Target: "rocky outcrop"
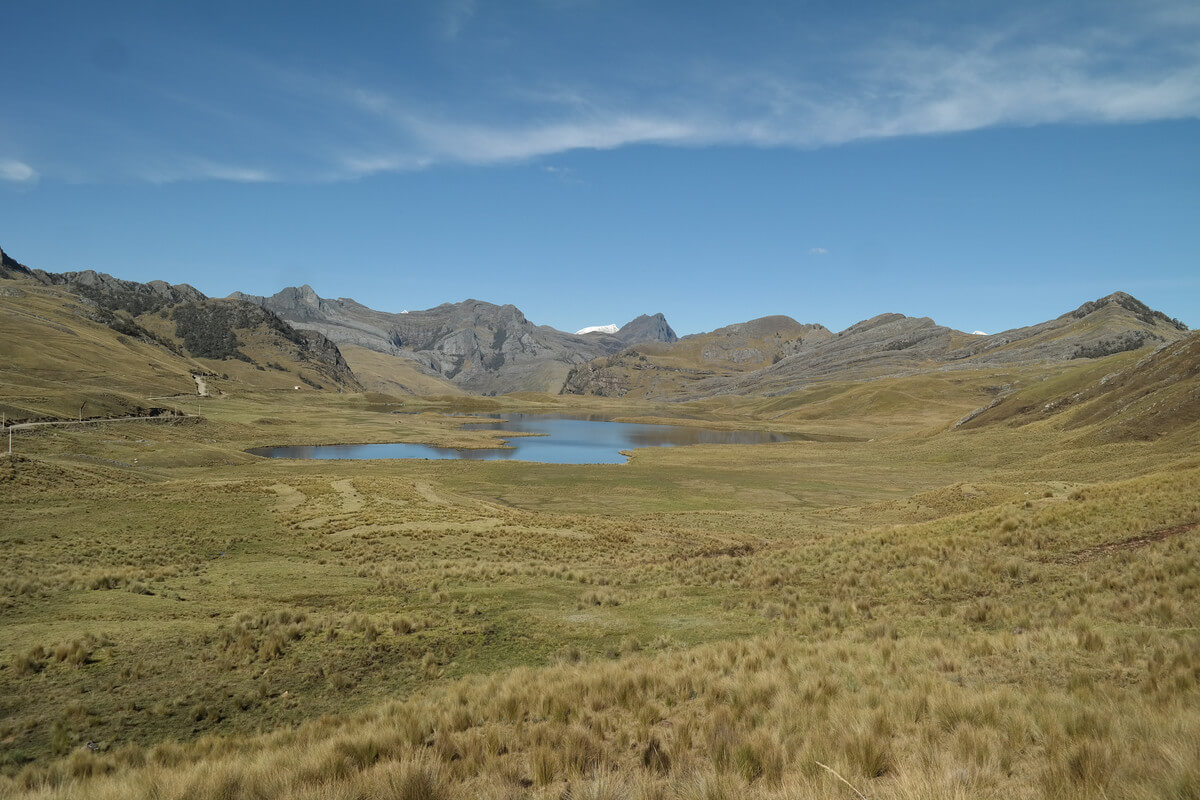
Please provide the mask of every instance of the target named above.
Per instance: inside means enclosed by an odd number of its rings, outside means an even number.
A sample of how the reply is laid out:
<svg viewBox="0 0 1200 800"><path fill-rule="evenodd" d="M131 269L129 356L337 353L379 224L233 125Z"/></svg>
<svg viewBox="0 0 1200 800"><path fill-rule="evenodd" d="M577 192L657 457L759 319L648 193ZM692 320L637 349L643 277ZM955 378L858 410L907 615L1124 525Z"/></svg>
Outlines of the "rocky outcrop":
<svg viewBox="0 0 1200 800"><path fill-rule="evenodd" d="M678 338L661 312L653 315L641 315L620 328L614 336L628 345L650 342L660 342L671 343L677 341Z"/></svg>
<svg viewBox="0 0 1200 800"><path fill-rule="evenodd" d="M351 344L411 361L427 375L443 378L472 393L493 394L521 391L560 392L571 368L597 357L621 351L631 343L645 341L675 341L675 335L661 314L639 317L612 335L602 333L572 334L530 322L514 305L497 305L473 299L417 311L394 313L377 311L350 299L324 299L308 286L287 288L269 298L238 294L230 297L255 303L275 313L296 328L317 331L339 344Z"/></svg>
<svg viewBox="0 0 1200 800"><path fill-rule="evenodd" d="M55 273L25 267L0 251L0 276L29 279L48 287L58 287L84 301L83 315L120 333L169 350L174 354L217 360L235 359L255 363L246 352L246 342L251 339L259 346L318 375L320 384L358 391L361 387L335 344L317 332L297 330L258 303L211 299L188 284L172 285L158 280L145 283L124 280L92 270ZM174 323L173 335L164 332L159 316ZM301 381L314 382L300 371L296 375ZM271 362L276 369L284 369L275 361Z"/></svg>
<svg viewBox="0 0 1200 800"><path fill-rule="evenodd" d="M132 315L154 312L168 306L186 302L199 302L208 298L188 284L171 285L161 281L142 283L118 279L110 275L89 270L63 273L48 273L42 270L32 270L33 276L45 285L62 286L74 293L90 299L102 308L112 311L124 311Z"/></svg>
<svg viewBox="0 0 1200 800"><path fill-rule="evenodd" d="M1059 319L1082 319L1107 307L1114 306L1131 312L1135 318L1149 326L1168 325L1179 331L1184 332L1188 330L1187 326L1177 319L1171 318L1162 312L1152 309L1132 296L1124 292L1118 291L1097 300L1085 303L1075 310L1062 315Z"/></svg>
<svg viewBox="0 0 1200 800"><path fill-rule="evenodd" d="M603 397L624 397L629 393L631 382L629 365L620 357L607 357L593 360L577 366L568 373L562 389L562 394L584 394Z"/></svg>
<svg viewBox="0 0 1200 800"><path fill-rule="evenodd" d="M0 278L7 279L15 279L25 277L32 277L31 270L10 257L0 248Z"/></svg>
<svg viewBox="0 0 1200 800"><path fill-rule="evenodd" d="M188 354L196 358L253 360L243 351L243 339L252 334L272 340L274 347L287 352L294 359L307 365L326 380L336 385L353 389L359 388L357 380L335 344L316 331L295 329L272 312L249 302L226 299L179 303L171 308L170 317L175 322L175 333Z"/></svg>

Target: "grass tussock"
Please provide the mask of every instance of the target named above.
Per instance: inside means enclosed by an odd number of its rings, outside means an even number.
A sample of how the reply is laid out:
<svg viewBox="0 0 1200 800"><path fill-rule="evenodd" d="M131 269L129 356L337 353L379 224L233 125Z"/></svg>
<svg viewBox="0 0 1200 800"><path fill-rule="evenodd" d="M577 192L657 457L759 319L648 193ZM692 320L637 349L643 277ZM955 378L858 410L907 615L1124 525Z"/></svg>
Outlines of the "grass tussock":
<svg viewBox="0 0 1200 800"><path fill-rule="evenodd" d="M1154 703L1116 684L1096 684L1084 691L1045 687L1035 692L942 679L923 667L938 643L919 638L901 640L887 660L876 643L808 642L775 634L766 638L578 666L557 666L473 679L344 719L322 719L289 731L248 739L213 739L149 749L140 763L126 754L77 752L49 768L22 772L6 786L10 796L72 797L84 781L90 797L177 798L355 796L417 797L538 796L603 797L824 797L836 794L841 779L871 797L916 797L933 785L953 796L1081 797L1125 796L1132 787L1198 789L1191 754L1200 732L1200 691L1193 683Z"/></svg>
<svg viewBox="0 0 1200 800"><path fill-rule="evenodd" d="M188 462L136 480L115 478L126 466L66 467L38 457L10 464L0 500L0 625L0 796L18 798L838 798L1139 798L1200 796L1194 741L1200 741L1200 493L1200 464L1174 444L1122 444L1082 454L1046 447L1046 430L955 434L955 439L828 443L653 454L617 470L496 465L250 465L227 443L258 434L264 407L230 401L227 420L154 434L46 434L38 444L131 465L134 454L207 452L225 466ZM271 436L286 440L312 413L299 405L271 413ZM363 412L373 430L433 424L419 419Z"/></svg>

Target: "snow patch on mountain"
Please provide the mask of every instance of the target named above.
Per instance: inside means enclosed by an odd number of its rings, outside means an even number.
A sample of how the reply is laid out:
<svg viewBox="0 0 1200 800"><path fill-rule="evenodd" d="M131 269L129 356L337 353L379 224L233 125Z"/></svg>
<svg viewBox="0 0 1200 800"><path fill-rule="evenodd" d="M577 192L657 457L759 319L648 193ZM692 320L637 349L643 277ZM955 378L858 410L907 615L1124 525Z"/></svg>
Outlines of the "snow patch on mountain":
<svg viewBox="0 0 1200 800"><path fill-rule="evenodd" d="M607 324L609 325L594 326L586 327L580 330L576 331L576 335L582 335L592 333L616 334L621 329L615 324Z"/></svg>

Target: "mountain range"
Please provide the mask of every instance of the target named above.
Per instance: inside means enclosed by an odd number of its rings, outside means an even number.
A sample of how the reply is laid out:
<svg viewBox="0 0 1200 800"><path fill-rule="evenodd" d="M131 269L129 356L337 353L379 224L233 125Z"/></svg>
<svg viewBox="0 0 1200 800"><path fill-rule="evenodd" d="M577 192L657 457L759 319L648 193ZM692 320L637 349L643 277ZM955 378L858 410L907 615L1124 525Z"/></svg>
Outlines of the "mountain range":
<svg viewBox="0 0 1200 800"><path fill-rule="evenodd" d="M0 251L0 365L8 376L22 375L31 397L55 395L34 365L40 361L93 370L120 369L121 375L97 378L97 384L117 389L92 402L116 409L134 409L146 386L179 392L191 389L192 375L216 376L264 388L308 388L430 395L446 394L563 393L674 401L723 396L773 396L791 393L816 383L1094 359L1128 351L1164 347L1187 336L1186 326L1121 291L1090 301L1047 322L990 335L971 334L941 326L928 318L883 313L837 332L779 314L679 338L661 313L640 316L611 333L601 330L577 335L530 322L518 308L471 299L398 314L376 310L350 299L321 299L310 286L288 287L269 297L235 293L223 299L210 298L189 285L126 281L89 270L57 273L28 268ZM9 405L9 416L53 415L55 402Z"/></svg>
<svg viewBox="0 0 1200 800"><path fill-rule="evenodd" d="M989 335L971 334L938 325L927 317L914 318L895 313L878 315L834 334L819 324L802 325L789 317L768 317L684 338L674 345L639 344L611 357L593 360L571 372L565 389L568 393L634 397L640 399L693 399L726 394L749 395L784 395L811 383L839 379L859 380L932 371L1023 365L1099 357L1173 342L1187 334L1187 326L1125 294L1117 291L1042 323Z"/></svg>
<svg viewBox="0 0 1200 800"><path fill-rule="evenodd" d="M358 348L407 360L406 367L475 394L499 394L518 391L559 392L572 368L590 360L643 342L674 342L677 337L661 314L639 316L612 334L596 333L578 335L531 323L515 305L499 306L474 299L444 304L428 310L391 313L374 310L350 299L322 299L308 286L286 288L268 298L235 293L227 299L253 303L271 312L298 329L316 331L346 349L348 358L368 369Z"/></svg>

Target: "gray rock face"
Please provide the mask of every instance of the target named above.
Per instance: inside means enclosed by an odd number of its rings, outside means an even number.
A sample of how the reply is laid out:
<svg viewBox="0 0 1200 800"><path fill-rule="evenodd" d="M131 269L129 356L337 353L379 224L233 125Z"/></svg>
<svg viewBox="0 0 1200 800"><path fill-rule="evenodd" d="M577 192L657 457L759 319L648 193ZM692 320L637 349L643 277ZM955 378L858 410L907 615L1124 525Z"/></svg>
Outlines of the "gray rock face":
<svg viewBox="0 0 1200 800"><path fill-rule="evenodd" d="M567 375L561 393L587 395L603 397L624 397L631 389L628 370L619 368L613 369L608 359L600 358L576 366ZM625 366L621 363L618 367Z"/></svg>
<svg viewBox="0 0 1200 800"><path fill-rule="evenodd" d="M32 272L26 267L13 259L0 248L0 278L9 279L14 279L20 277L32 277Z"/></svg>
<svg viewBox="0 0 1200 800"><path fill-rule="evenodd" d="M255 296L234 292L229 298L252 302L277 314L295 327L318 331L339 344L351 344L395 355L399 355L399 349L391 345L388 329L391 320L395 315L378 312L347 299L321 299L309 285L298 287L288 287L270 297Z"/></svg>
<svg viewBox="0 0 1200 800"><path fill-rule="evenodd" d="M655 341L669 343L676 342L678 338L667 322L663 313L657 313L653 315L641 315L620 328L614 336L629 345Z"/></svg>
<svg viewBox="0 0 1200 800"><path fill-rule="evenodd" d="M661 314L641 317L628 324L616 335L598 334L576 335L531 323L517 307L474 300L444 304L431 309L399 313L380 312L349 299L321 299L309 286L290 287L268 298L237 294L230 297L254 302L275 313L295 327L316 330L338 344L351 344L415 362L427 374L448 379L467 391L485 394L525 391L560 392L571 368L594 358L619 351L635 341L675 341L675 335Z"/></svg>
<svg viewBox="0 0 1200 800"><path fill-rule="evenodd" d="M133 315L157 311L166 306L187 302L201 302L208 298L188 284L172 285L157 280L144 283L122 280L105 273L98 273L92 270L61 273L48 273L42 270L32 270L33 276L45 285L62 286L72 292L88 298L110 311L121 310Z"/></svg>

